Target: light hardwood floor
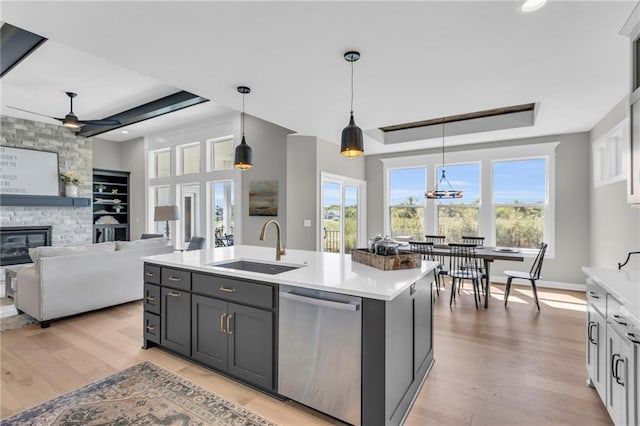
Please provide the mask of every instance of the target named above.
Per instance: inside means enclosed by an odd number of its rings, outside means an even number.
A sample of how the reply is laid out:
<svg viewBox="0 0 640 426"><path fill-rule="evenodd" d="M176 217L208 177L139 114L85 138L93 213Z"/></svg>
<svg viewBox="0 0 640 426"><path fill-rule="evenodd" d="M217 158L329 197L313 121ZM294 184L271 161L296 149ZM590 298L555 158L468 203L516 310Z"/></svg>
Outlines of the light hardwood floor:
<svg viewBox="0 0 640 426"><path fill-rule="evenodd" d="M543 289L539 290L542 311L537 313L528 287L513 286L508 309L503 306L503 286L494 285L489 310L475 310L472 294L462 294L453 308L449 308L448 293L436 300L434 307L435 325L435 364L406 421L406 425L541 425L560 424L583 425L610 425L611 421L595 390L586 386L585 349L585 299L583 293ZM307 425L338 424L340 423L292 402L281 402L159 349L141 350L142 306L137 302L54 322L48 330L32 326L0 333L1 358L0 417L5 417L102 378L144 360L150 360L281 425Z"/></svg>

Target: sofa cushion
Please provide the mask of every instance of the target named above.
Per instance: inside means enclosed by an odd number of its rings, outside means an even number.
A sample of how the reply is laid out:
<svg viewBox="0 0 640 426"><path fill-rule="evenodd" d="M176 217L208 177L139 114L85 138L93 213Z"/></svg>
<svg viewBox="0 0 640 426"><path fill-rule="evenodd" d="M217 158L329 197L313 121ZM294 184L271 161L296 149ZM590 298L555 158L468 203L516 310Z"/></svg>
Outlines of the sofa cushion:
<svg viewBox="0 0 640 426"><path fill-rule="evenodd" d="M170 240L163 237L161 238L154 238L141 240L127 241L116 241L116 250L127 250L145 248L162 247L170 244Z"/></svg>
<svg viewBox="0 0 640 426"><path fill-rule="evenodd" d="M46 257L64 256L73 255L78 255L86 253L94 253L97 251L105 251L107 252L116 250L116 244L113 242L106 242L104 243L91 244L74 246L43 246L29 249L29 255L34 263L37 263L41 258Z"/></svg>

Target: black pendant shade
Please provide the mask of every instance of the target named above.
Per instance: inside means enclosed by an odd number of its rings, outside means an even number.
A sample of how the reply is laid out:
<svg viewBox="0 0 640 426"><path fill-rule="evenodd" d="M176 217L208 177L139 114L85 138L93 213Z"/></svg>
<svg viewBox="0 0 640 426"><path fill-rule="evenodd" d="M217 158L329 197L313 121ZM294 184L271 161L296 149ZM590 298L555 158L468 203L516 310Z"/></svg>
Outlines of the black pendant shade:
<svg viewBox="0 0 640 426"><path fill-rule="evenodd" d="M362 130L355 124L353 113L351 111L349 125L343 129L341 141L341 154L346 157L351 158L355 158L364 153Z"/></svg>
<svg viewBox="0 0 640 426"><path fill-rule="evenodd" d="M341 149L340 153L344 156L350 159L356 158L364 153L363 135L362 131L355 123L353 113L353 100L354 96L353 83L353 63L360 59L360 53L356 51L349 51L344 54L344 58L346 61L351 63L351 107L349 124L342 130L341 145Z"/></svg>
<svg viewBox="0 0 640 426"><path fill-rule="evenodd" d="M235 149L234 163L234 167L243 170L249 169L253 166L252 157L252 149L246 142L245 137L243 134L241 142Z"/></svg>
<svg viewBox="0 0 640 426"><path fill-rule="evenodd" d="M252 154L252 148L246 143L244 131L244 95L250 93L250 88L245 86L240 86L236 89L243 95L242 112L241 118L242 136L241 143L235 148L234 163L234 167L243 171L249 169L253 167Z"/></svg>

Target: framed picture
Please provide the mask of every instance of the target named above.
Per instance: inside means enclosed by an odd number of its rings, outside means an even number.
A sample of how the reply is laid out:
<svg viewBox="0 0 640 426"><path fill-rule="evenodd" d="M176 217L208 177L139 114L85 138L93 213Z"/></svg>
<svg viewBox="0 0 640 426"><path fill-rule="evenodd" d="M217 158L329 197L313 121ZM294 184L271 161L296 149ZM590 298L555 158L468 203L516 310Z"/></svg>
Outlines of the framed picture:
<svg viewBox="0 0 640 426"><path fill-rule="evenodd" d="M59 181L58 154L55 152L43 151L5 146L0 146L0 194L15 195L59 196Z"/></svg>
<svg viewBox="0 0 640 426"><path fill-rule="evenodd" d="M278 184L277 180L269 180L265 181L251 181L249 185L249 216L277 216L278 212Z"/></svg>

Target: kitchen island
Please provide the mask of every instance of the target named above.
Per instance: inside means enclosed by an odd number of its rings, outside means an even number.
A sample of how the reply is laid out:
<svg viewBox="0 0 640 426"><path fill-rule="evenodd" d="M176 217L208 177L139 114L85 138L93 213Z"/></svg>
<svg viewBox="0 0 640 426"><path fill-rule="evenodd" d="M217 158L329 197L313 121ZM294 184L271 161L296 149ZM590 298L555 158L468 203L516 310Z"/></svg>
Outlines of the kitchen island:
<svg viewBox="0 0 640 426"><path fill-rule="evenodd" d="M289 249L278 263L271 247L239 246L145 257L144 275L145 283L144 347L160 346L243 382L279 397L287 397L352 424L375 425L396 425L403 421L433 363L432 293L431 284L436 263L423 261L420 268L384 271L353 262L348 255Z"/></svg>

